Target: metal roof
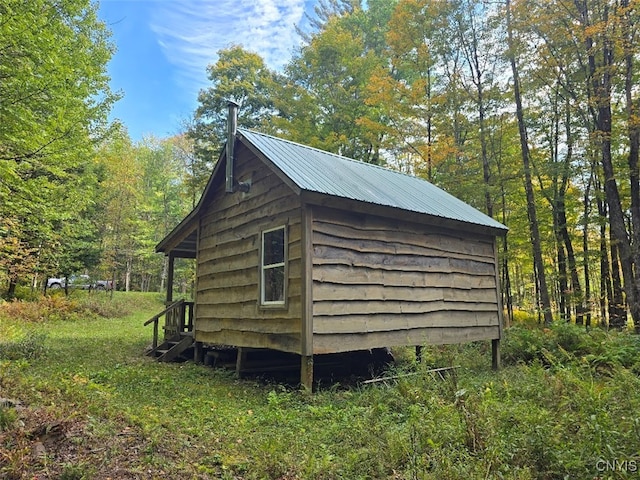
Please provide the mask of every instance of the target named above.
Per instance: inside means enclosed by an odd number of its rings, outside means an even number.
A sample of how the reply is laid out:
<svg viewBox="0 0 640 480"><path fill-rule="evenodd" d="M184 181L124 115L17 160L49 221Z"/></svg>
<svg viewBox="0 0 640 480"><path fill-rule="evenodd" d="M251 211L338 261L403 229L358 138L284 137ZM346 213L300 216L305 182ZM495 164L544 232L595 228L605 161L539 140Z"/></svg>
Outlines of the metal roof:
<svg viewBox="0 0 640 480"><path fill-rule="evenodd" d="M268 135L244 129L238 129L238 133L271 161L293 182L302 190L375 204L483 226L507 232L507 227L425 180L388 169L362 162Z"/></svg>

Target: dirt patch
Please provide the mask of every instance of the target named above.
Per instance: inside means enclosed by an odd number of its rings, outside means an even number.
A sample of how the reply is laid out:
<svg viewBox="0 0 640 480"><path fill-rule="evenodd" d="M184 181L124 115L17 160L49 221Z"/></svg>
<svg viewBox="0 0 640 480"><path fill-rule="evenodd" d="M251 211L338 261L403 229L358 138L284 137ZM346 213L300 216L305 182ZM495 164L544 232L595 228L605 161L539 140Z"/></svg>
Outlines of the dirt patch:
<svg viewBox="0 0 640 480"><path fill-rule="evenodd" d="M114 480L160 478L172 478L172 474L159 468L151 468L145 457L152 453L157 456L167 453L159 451L159 447L150 444L136 428L125 425L110 434L96 433L93 425L86 419L72 415L68 418L59 418L50 413L44 408L32 408L15 401L14 405L0 406L7 415L12 408L15 412L10 425L0 432L0 478L8 480L43 480L63 478L67 480L89 479L94 480Z"/></svg>

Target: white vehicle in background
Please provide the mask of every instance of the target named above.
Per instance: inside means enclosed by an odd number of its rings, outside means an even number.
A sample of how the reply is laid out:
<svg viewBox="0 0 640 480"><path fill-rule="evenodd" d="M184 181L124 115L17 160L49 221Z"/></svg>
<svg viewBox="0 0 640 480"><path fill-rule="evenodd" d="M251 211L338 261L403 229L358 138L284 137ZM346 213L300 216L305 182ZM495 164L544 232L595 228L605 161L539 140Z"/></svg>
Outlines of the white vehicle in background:
<svg viewBox="0 0 640 480"><path fill-rule="evenodd" d="M93 280L87 275L82 274L80 275L70 275L68 278L69 283L67 287L72 288L90 290L112 290L112 281L108 280ZM47 289L58 289L65 288L67 284L64 276L60 278L49 278L47 281Z"/></svg>

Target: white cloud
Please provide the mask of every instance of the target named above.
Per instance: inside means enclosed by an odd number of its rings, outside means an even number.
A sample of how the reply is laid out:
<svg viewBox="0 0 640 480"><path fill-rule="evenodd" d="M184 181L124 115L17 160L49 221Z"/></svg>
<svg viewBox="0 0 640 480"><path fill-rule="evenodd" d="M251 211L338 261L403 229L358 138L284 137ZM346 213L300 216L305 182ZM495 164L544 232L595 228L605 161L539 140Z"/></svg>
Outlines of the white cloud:
<svg viewBox="0 0 640 480"><path fill-rule="evenodd" d="M294 29L304 17L305 0L179 0L157 2L151 17L151 28L168 61L177 67L180 82L184 88L197 92L201 88L207 85L206 66L217 61L217 52L232 45L241 45L246 49L260 54L270 68L279 70L290 58L293 50L300 40Z"/></svg>

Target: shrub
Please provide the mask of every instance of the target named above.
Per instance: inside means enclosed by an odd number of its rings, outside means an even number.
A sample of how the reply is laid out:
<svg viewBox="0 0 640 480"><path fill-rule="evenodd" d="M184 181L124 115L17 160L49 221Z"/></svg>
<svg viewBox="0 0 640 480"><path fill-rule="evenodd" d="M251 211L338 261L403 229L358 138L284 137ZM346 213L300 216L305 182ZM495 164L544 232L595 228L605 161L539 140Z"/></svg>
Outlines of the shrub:
<svg viewBox="0 0 640 480"><path fill-rule="evenodd" d="M98 292L73 291L68 297L59 292L46 296L39 296L37 300L32 301L14 300L10 302L0 303L0 319L13 320L19 320L26 323L41 323L47 321L80 321L101 318L119 318L128 315L137 309L151 309L160 304L157 294L117 294L113 297L108 293Z"/></svg>
<svg viewBox="0 0 640 480"><path fill-rule="evenodd" d="M0 432L6 431L11 429L15 424L17 422L18 416L16 411L13 407L0 404Z"/></svg>
<svg viewBox="0 0 640 480"><path fill-rule="evenodd" d="M516 364L521 362L528 363L540 358L541 353L547 344L546 334L544 330L535 327L531 328L519 325L515 325L506 330L503 344L501 348L502 360L507 364Z"/></svg>
<svg viewBox="0 0 640 480"><path fill-rule="evenodd" d="M536 315L536 313L526 311L515 308L513 311L513 323L516 325L529 325L531 326L536 325L540 325L539 315Z"/></svg>
<svg viewBox="0 0 640 480"><path fill-rule="evenodd" d="M46 348L45 343L46 335L40 333L28 332L25 334L21 335L16 338L7 340L0 341L0 359L11 360L18 360L23 359L27 360L36 359L42 356L46 353Z"/></svg>
<svg viewBox="0 0 640 480"><path fill-rule="evenodd" d="M0 305L0 318L15 320L19 319L24 322L31 323L38 323L51 320L72 319L78 319L78 314L81 310L76 300L67 298L60 295L42 296L36 301L29 301L15 300L10 302L6 302Z"/></svg>
<svg viewBox="0 0 640 480"><path fill-rule="evenodd" d="M531 364L538 361L546 365L564 365L572 363L587 364L598 373L607 373L618 367L630 368L640 373L640 337L626 331L620 332L616 331L608 332L598 328L590 330L572 324L558 323L549 328L515 326L506 330L502 351L502 358L505 364L516 364L520 363Z"/></svg>

